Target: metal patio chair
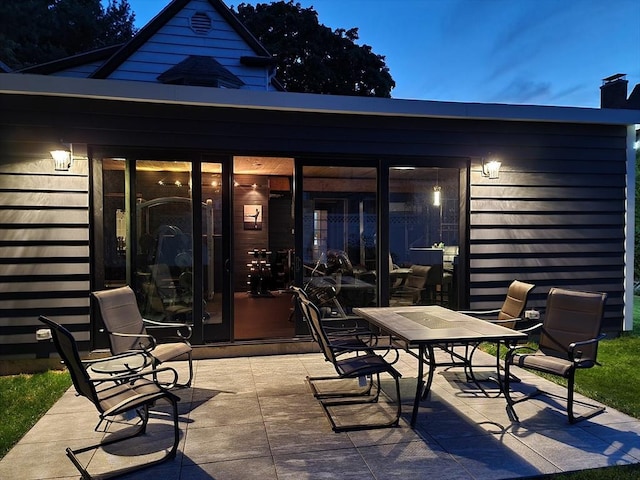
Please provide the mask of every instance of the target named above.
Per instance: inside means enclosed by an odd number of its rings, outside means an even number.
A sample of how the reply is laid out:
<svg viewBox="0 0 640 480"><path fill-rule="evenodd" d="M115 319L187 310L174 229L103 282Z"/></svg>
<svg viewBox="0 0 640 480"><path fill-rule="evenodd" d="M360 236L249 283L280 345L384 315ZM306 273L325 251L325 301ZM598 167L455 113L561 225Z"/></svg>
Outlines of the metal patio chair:
<svg viewBox="0 0 640 480"><path fill-rule="evenodd" d="M321 318L320 321L332 344L337 350L336 355L349 352L351 347L357 350L364 350L367 346L371 347L377 344L378 338L376 334L370 329L360 325L357 318L351 318L344 320L337 320ZM307 324L310 335L315 342L319 345L321 345L315 330L307 318L302 301L312 301L309 296L303 288L293 285L289 287L293 295L293 299L300 312L303 314L303 318Z"/></svg>
<svg viewBox="0 0 640 480"><path fill-rule="evenodd" d="M535 288L534 284L524 282L515 280L509 285L505 299L502 305L499 309L489 310L473 310L461 311L459 312L476 317L489 322L509 328L527 332L531 329L523 329L518 327L529 320L525 318L525 312L529 294ZM465 358L467 358L466 375L469 380L473 380L477 385L477 378L473 371L473 356L480 344L472 345L470 352L468 343L465 347ZM490 378L497 380L498 384L502 387L500 371L501 370L500 353L501 343L497 343L496 348L497 368L498 372L496 377ZM511 374L511 381L520 381L517 377Z"/></svg>
<svg viewBox="0 0 640 480"><path fill-rule="evenodd" d="M56 349L70 373L77 394L91 401L99 413L100 421L112 421L118 416L133 413L139 417L138 425L129 425L125 430L110 434L99 443L77 449L66 448L66 454L81 474L83 479L100 478L109 478L156 465L175 457L180 436L177 404L179 398L159 384L154 377L159 372L171 372L175 382L177 374L173 369L166 367L153 372L153 380L145 377L152 375L151 370L144 373L132 373L107 377L91 378L86 369L86 363L81 360L75 339L65 327L44 316L38 319L50 328ZM108 473L104 473L94 477L76 455L119 442L126 441L145 434L149 418L149 409L161 400L166 400L172 406L173 432L173 443L165 455L158 459L135 465L130 465ZM112 357L104 359L91 360L90 363L109 361ZM124 434L129 428L133 428L133 433Z"/></svg>
<svg viewBox="0 0 640 480"><path fill-rule="evenodd" d="M387 361L381 355L375 354L369 345L359 349L352 345L346 346L338 346L332 342L322 326L320 310L310 300L301 297L301 308L310 325L315 331L315 335L327 362L332 363L337 374L333 376L306 377L314 395L319 401L335 432L391 427L397 426L401 415L401 402L399 381L401 374ZM332 408L357 404L372 404L378 402L381 390L380 373L386 373L394 379L396 392L397 408L395 416L387 422L338 424L330 412ZM316 383L324 381L349 380L366 379L363 386L353 391L339 391L323 392L317 388ZM346 350L352 354L356 352L360 354L347 357L337 357Z"/></svg>
<svg viewBox="0 0 640 480"><path fill-rule="evenodd" d="M605 302L607 297L606 293L584 292L558 288L552 288L548 294L544 319L542 323L538 349L534 351L528 346L515 346L510 348L505 359L505 375L504 390L507 401L507 411L512 419L519 421L514 408L516 404L543 393L551 395L538 389L531 393L514 400L509 389L511 365L562 377L567 380L567 402L566 409L569 423L573 423L593 416L604 411L606 407L579 402L592 410L585 415L577 416L573 413L575 373L580 369L590 368L596 365L598 343L605 335L600 333ZM528 350L534 353L521 353Z"/></svg>
<svg viewBox="0 0 640 480"><path fill-rule="evenodd" d="M151 356L154 368L164 362L184 357L188 358L189 376L187 382L177 386L189 387L193 377L192 354L192 348L188 340L191 335L191 325L183 323L158 322L142 318L139 310L135 294L129 286L124 286L118 288L100 291L92 292L92 296L97 302L102 319L109 338L110 350L113 355L134 351L140 351ZM155 337L149 334L147 330L160 329L173 329L176 333L171 342L163 343L157 342Z"/></svg>

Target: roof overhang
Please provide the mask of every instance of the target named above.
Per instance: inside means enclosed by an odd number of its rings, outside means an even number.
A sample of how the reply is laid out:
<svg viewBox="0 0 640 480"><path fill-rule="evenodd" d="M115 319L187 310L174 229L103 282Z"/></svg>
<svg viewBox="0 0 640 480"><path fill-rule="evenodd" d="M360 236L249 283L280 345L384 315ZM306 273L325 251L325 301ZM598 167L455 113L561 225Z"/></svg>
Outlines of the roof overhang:
<svg viewBox="0 0 640 480"><path fill-rule="evenodd" d="M500 104L448 102L383 98L240 90L178 85L166 85L143 82L77 78L5 73L0 75L0 94L65 97L146 103L263 110L381 116L516 121L522 121L630 125L640 124L640 110Z"/></svg>

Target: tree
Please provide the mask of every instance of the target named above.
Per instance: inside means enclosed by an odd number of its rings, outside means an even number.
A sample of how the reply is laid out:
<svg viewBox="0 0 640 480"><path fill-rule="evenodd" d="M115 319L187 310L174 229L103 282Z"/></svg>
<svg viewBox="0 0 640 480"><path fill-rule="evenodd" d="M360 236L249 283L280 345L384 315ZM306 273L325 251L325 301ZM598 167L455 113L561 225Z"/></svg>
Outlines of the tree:
<svg viewBox="0 0 640 480"><path fill-rule="evenodd" d="M277 60L277 78L288 91L297 92L365 96L388 97L395 84L385 63L385 57L373 53L369 45L357 45L358 35L358 28L332 30L318 22L318 13L312 8L303 8L292 0L286 2L281 0L270 4L258 4L254 6L242 3L237 8L237 15L240 20Z"/></svg>
<svg viewBox="0 0 640 480"><path fill-rule="evenodd" d="M135 17L127 0L109 0L108 6L104 8L99 0L0 0L0 59L13 69L18 69L54 60L127 41L135 34L136 30L133 24Z"/></svg>

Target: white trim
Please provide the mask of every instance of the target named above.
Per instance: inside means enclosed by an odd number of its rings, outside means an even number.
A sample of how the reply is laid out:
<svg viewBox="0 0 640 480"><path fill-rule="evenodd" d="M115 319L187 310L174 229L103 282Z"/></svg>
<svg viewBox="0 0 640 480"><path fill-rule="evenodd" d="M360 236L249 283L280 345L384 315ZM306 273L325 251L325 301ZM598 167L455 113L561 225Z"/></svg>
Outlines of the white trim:
<svg viewBox="0 0 640 480"><path fill-rule="evenodd" d="M121 101L284 111L433 118L585 123L600 124L627 125L640 123L640 110L498 104L444 102L366 97L273 92L155 84L145 82L91 79L22 74L0 74L0 93L8 94L87 98Z"/></svg>
<svg viewBox="0 0 640 480"><path fill-rule="evenodd" d="M636 152L634 148L634 144L636 140L636 125L629 125L627 128L627 164L626 187L626 213L625 236L625 281L624 310L623 331L629 331L633 330L634 277L635 230L635 210L636 202L635 195L636 173Z"/></svg>

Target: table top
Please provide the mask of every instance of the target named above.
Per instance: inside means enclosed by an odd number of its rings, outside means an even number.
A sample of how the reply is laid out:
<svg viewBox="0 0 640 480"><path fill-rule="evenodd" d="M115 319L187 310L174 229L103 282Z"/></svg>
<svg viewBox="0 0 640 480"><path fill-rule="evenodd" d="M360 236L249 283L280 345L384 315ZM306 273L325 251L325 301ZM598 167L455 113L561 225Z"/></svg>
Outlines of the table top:
<svg viewBox="0 0 640 480"><path fill-rule="evenodd" d="M353 309L354 314L361 316L371 323L401 339L409 345L431 344L447 342L517 340L526 338L526 334L436 305L424 306L364 307Z"/></svg>
<svg viewBox="0 0 640 480"><path fill-rule="evenodd" d="M119 358L97 362L91 365L91 369L96 373L107 374L111 375L124 373L137 372L151 364L149 356L142 353L138 354L134 354Z"/></svg>

